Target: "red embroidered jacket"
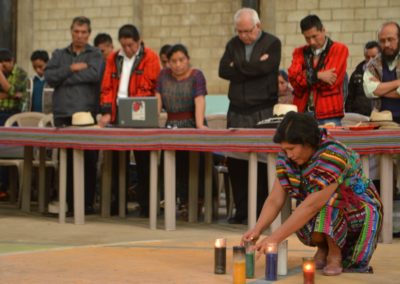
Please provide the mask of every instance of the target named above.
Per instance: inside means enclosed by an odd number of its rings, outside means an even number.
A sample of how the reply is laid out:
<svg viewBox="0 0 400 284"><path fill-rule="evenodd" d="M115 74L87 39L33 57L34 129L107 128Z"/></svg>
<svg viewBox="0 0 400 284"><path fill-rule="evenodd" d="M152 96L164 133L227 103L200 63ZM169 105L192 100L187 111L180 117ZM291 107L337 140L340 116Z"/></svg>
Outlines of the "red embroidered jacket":
<svg viewBox="0 0 400 284"><path fill-rule="evenodd" d="M294 90L294 99L293 103L298 106L298 112L305 112L310 93L313 92L314 96L313 98L315 109L315 115L318 120L323 119L339 117L344 117L344 105L343 82L346 71L348 53L348 49L344 44L334 41L325 58L323 66L320 71L336 68L337 79L333 86L319 80L310 87L307 83L306 68L304 56L304 50L307 46L296 48L293 53L292 63L288 70L289 80Z"/></svg>
<svg viewBox="0 0 400 284"><path fill-rule="evenodd" d="M142 44L139 54L138 54L131 72L128 90L128 94L130 97L135 96L154 96L157 78L160 72L160 62L157 54L149 48L145 48ZM101 106L101 113L111 113L111 121L114 122L116 117L116 102L122 69L123 57L119 55L119 51L116 51L108 57L102 82L100 102Z"/></svg>

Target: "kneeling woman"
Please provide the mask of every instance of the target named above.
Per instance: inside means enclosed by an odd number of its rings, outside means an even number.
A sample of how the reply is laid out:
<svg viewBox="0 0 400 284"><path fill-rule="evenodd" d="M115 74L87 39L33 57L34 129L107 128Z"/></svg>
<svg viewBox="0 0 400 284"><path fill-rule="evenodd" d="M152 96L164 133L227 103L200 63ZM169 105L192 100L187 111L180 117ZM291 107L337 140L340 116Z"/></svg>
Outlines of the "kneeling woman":
<svg viewBox="0 0 400 284"><path fill-rule="evenodd" d="M371 180L364 176L358 154L337 141L330 138L324 129L319 129L316 121L309 115L291 112L285 116L272 141L281 145L282 151L278 156L276 165L277 175L272 192L265 202L259 219L254 228L250 230L243 235L242 241L257 240L262 232L271 224L280 211L288 195L297 200L297 208L291 215L277 230L256 244L256 249L261 252L266 252L267 243L279 243L295 232L301 241L307 246L318 246L315 258L317 269L323 269L323 275L339 275L343 270L347 271L366 272L369 268L368 264L376 247L382 223L382 204L377 192Z"/></svg>

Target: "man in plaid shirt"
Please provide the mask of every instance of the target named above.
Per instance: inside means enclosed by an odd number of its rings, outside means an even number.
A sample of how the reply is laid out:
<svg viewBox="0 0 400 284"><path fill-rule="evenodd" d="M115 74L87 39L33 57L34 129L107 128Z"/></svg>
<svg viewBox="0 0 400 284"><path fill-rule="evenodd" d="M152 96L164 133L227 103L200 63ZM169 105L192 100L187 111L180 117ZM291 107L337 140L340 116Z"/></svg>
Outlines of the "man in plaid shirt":
<svg viewBox="0 0 400 284"><path fill-rule="evenodd" d="M4 125L6 120L15 113L21 112L22 107L27 94L27 86L28 78L27 73L16 65L11 52L6 49L0 49L0 126ZM8 174L7 168L0 168L0 199L4 199L7 198Z"/></svg>

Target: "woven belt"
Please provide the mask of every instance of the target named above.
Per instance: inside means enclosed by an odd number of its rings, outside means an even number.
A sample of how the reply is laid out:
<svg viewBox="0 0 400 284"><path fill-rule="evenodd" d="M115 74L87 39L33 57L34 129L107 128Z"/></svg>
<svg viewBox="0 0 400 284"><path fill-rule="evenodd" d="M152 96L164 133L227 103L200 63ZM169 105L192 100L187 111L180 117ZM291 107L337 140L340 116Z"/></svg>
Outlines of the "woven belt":
<svg viewBox="0 0 400 284"><path fill-rule="evenodd" d="M179 121L180 120L193 119L194 117L194 113L192 112L180 112L176 113L167 113L167 120L175 120Z"/></svg>

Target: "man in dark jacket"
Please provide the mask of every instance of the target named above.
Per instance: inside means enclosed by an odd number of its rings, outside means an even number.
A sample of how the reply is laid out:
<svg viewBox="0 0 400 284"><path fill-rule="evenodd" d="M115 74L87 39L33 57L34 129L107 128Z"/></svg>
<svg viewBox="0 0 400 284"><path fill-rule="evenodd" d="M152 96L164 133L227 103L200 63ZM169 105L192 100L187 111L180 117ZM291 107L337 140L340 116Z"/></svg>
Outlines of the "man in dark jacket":
<svg viewBox="0 0 400 284"><path fill-rule="evenodd" d="M235 13L234 20L235 28L237 35L230 40L220 61L219 72L220 77L230 81L228 97L230 101L227 117L227 128L253 128L259 121L272 117L273 107L278 101L278 75L281 56L281 43L278 38L261 30L261 24L257 12L249 8L242 8ZM228 158L228 165L229 173L231 178L236 211L235 216L228 221L231 223L242 223L247 219L248 165L247 160ZM264 174L260 174L258 179L257 212L259 213L265 200L267 192L267 182ZM258 173L266 173L266 165L259 163Z"/></svg>
<svg viewBox="0 0 400 284"><path fill-rule="evenodd" d="M369 117L371 113L372 109L372 102L370 98L366 97L363 87L363 76L366 66L371 59L375 58L380 51L379 43L376 41L370 41L365 44L364 50L364 54L365 60L364 60L358 64L355 70L351 75L348 87L348 96L345 103L345 111L348 112L358 113Z"/></svg>
<svg viewBox="0 0 400 284"><path fill-rule="evenodd" d="M73 19L71 27L72 44L64 48L55 50L45 69L45 78L49 85L54 88L53 101L53 106L54 122L56 127L72 126L72 115L77 112L91 112L94 118L99 107L98 94L101 72L101 68L103 61L100 51L87 43L91 32L90 20L85 17L77 17ZM97 151L85 151L85 212L90 214L93 210L93 205L96 182L96 173ZM72 214L73 199L72 188L72 179L67 177L67 200L70 214ZM68 175L72 175L72 152L68 151L67 170Z"/></svg>

